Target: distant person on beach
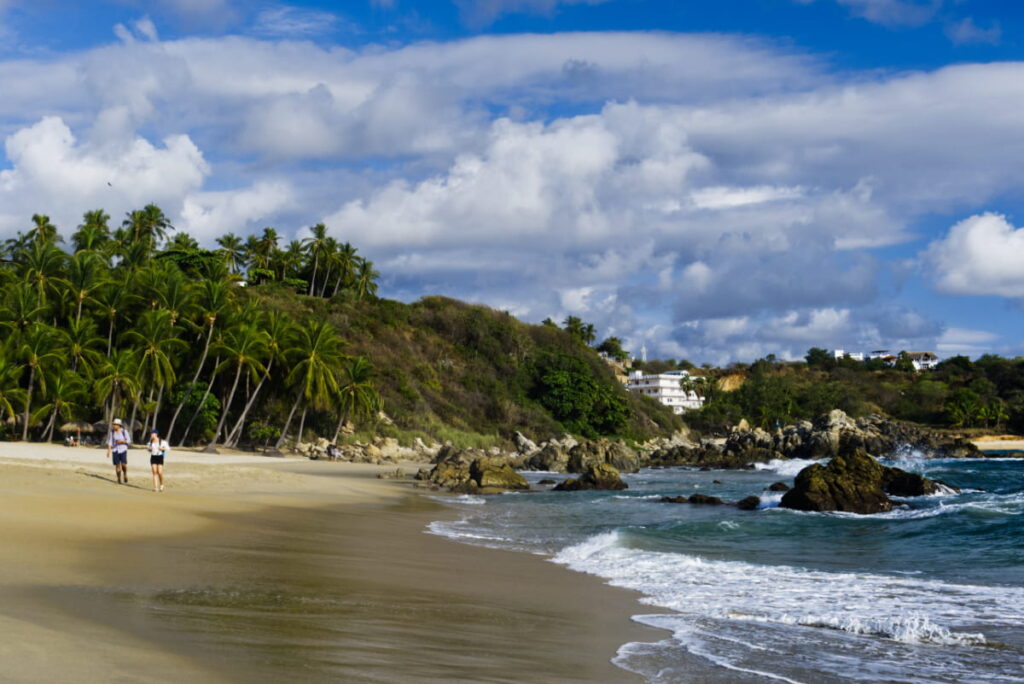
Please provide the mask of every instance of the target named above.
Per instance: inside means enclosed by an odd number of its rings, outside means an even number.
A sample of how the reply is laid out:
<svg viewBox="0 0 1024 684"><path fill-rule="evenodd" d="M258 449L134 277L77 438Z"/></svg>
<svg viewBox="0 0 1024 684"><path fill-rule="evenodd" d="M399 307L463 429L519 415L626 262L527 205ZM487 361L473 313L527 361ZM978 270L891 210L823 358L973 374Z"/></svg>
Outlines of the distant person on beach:
<svg viewBox="0 0 1024 684"><path fill-rule="evenodd" d="M157 430L153 429L150 433L150 439L148 443L148 447L150 454L150 461L152 473L154 491L164 491L164 477L163 472L165 457L170 448L167 440L161 439Z"/></svg>
<svg viewBox="0 0 1024 684"><path fill-rule="evenodd" d="M123 425L121 419L115 419L109 432L107 448L107 456L112 457L112 461L116 472L118 483L128 484L127 471L127 457L128 447L131 442L131 437L129 432Z"/></svg>

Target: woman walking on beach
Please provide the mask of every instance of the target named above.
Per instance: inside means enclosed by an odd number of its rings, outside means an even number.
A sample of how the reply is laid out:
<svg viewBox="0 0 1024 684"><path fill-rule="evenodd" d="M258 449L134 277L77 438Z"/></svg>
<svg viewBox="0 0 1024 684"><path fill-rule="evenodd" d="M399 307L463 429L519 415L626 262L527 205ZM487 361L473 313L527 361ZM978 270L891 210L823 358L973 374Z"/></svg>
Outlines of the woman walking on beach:
<svg viewBox="0 0 1024 684"><path fill-rule="evenodd" d="M148 444L153 481L153 487L155 492L164 490L164 479L163 470L165 457L169 449L169 443L165 440L161 439L157 430L153 429L150 434L150 440Z"/></svg>
<svg viewBox="0 0 1024 684"><path fill-rule="evenodd" d="M121 419L114 419L108 438L107 453L108 458L112 458L113 465L114 465L118 483L122 483L122 473L123 475L123 484L128 484L127 471L127 458L128 446L131 442L131 437L129 432L123 425Z"/></svg>

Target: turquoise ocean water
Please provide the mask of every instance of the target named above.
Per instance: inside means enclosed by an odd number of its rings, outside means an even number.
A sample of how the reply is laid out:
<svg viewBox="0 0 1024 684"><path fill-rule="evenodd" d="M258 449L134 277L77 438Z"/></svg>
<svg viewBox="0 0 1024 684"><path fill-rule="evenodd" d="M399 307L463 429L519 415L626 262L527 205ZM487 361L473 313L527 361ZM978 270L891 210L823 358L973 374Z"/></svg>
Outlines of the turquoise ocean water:
<svg viewBox="0 0 1024 684"><path fill-rule="evenodd" d="M642 594L634 620L667 630L659 642L623 644L614 660L620 667L643 675L649 682L1024 682L1024 459L927 460L909 451L884 462L961 486L963 493L902 500L893 512L868 516L794 512L776 507L781 495L764 491L772 482L787 481L810 462L774 462L754 471L699 471L681 468L646 470L624 477L631 487L624 492L530 493L444 499L461 510L456 520L431 524L430 531L463 542L542 554L574 571L592 574ZM734 501L754 493L762 496L762 509L747 512L731 507L660 503L658 497L698 492ZM551 474L527 473L532 484Z"/></svg>

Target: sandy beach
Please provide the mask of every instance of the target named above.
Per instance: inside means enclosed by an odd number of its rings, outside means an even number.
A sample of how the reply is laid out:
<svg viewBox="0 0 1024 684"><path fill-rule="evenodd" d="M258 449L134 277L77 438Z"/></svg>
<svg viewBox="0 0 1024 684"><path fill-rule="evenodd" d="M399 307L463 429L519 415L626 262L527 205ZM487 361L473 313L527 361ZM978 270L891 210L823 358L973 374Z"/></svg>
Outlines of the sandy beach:
<svg viewBox="0 0 1024 684"><path fill-rule="evenodd" d="M131 484L117 485L102 450L4 442L0 447L0 610L0 682L159 681L186 677L192 682L247 681L480 681L499 682L630 681L630 675L609 663L619 645L631 641L661 639L664 634L630 623L629 616L641 611L634 596L529 555L465 546L423 532L428 522L454 514L443 505L401 483L375 477L389 467L267 458L253 455L174 452L167 465L167 491L154 494L143 452L130 454Z"/></svg>

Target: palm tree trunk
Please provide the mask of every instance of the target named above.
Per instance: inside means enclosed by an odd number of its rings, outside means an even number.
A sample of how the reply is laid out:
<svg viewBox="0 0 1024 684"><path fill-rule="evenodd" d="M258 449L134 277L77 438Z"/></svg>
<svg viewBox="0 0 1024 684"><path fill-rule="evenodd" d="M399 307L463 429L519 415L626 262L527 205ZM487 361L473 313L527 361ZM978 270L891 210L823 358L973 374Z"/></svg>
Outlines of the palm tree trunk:
<svg viewBox="0 0 1024 684"><path fill-rule="evenodd" d="M128 431L131 432L134 428L137 413L138 409L139 401L136 399L133 403L132 410L128 424Z"/></svg>
<svg viewBox="0 0 1024 684"><path fill-rule="evenodd" d="M287 433L296 410L302 398L303 391L303 387L300 387L283 429L275 445L275 449L280 449L286 439Z"/></svg>
<svg viewBox="0 0 1024 684"><path fill-rule="evenodd" d="M297 444L302 442L304 429L304 425L308 409L308 404L304 406L301 416L299 426Z"/></svg>
<svg viewBox="0 0 1024 684"><path fill-rule="evenodd" d="M264 375L258 383L243 409L242 413L236 422L225 441L226 446L234 448L237 444L246 418L249 411L253 405L265 381L270 375L271 369L273 365L273 358L268 363Z"/></svg>
<svg viewBox="0 0 1024 684"><path fill-rule="evenodd" d="M150 427L150 422L153 415L147 415L144 422L143 429L143 434L147 434ZM151 403L153 398L153 388L151 387L146 401L147 405Z"/></svg>
<svg viewBox="0 0 1024 684"><path fill-rule="evenodd" d="M162 401L162 397L164 389L164 385L161 385L158 391L156 405L154 409L152 425L152 429L157 429L157 420L160 412Z"/></svg>
<svg viewBox="0 0 1024 684"><path fill-rule="evenodd" d="M312 295L314 291L318 266L318 256L316 256L314 263L314 270L310 284L309 289L309 295Z"/></svg>
<svg viewBox="0 0 1024 684"><path fill-rule="evenodd" d="M201 356L200 362L186 392L185 399L191 391L192 386L196 383L204 365L206 360L212 335L213 325L211 322L207 334L203 352ZM170 443L171 437L177 420L185 402L183 401L178 404L174 413L165 439Z"/></svg>
<svg viewBox="0 0 1024 684"><path fill-rule="evenodd" d="M346 410L340 415L339 419L334 435L332 439L332 443L337 444L338 437L342 428L347 421L348 417L348 411Z"/></svg>
<svg viewBox="0 0 1024 684"><path fill-rule="evenodd" d="M214 436L208 447L214 446L219 438L226 419L237 388L243 367L242 363L239 363L237 367L236 372L230 392L226 401L222 408L221 415L216 428Z"/></svg>
<svg viewBox="0 0 1024 684"><path fill-rule="evenodd" d="M55 401L55 405L53 410L51 413L46 430L43 441L48 443L48 442L52 441L52 437L55 425L56 418L58 413L58 409Z"/></svg>
<svg viewBox="0 0 1024 684"><path fill-rule="evenodd" d="M81 314L83 302L83 297L79 296L78 301L76 315L76 324L80 323Z"/></svg>
<svg viewBox="0 0 1024 684"><path fill-rule="evenodd" d="M179 447L183 445L194 422L202 410L206 400L210 393L216 377L216 373L212 373L203 396L200 402L186 427L185 432L180 443L178 445ZM215 369L219 364L219 357L216 357L214 365Z"/></svg>
<svg viewBox="0 0 1024 684"><path fill-rule="evenodd" d="M115 318L111 317L108 328L107 350L106 354L109 359L111 353L112 343L112 339L114 323L114 319Z"/></svg>
<svg viewBox="0 0 1024 684"><path fill-rule="evenodd" d="M325 296L327 287L328 287L330 276L333 269L333 264L329 262L327 271L324 278L323 284L320 291L319 296L323 298Z"/></svg>
<svg viewBox="0 0 1024 684"><path fill-rule="evenodd" d="M28 441L28 436L29 418L31 401L34 383L35 367L34 365L30 365L30 373L28 386L23 417L23 426L22 441Z"/></svg>

